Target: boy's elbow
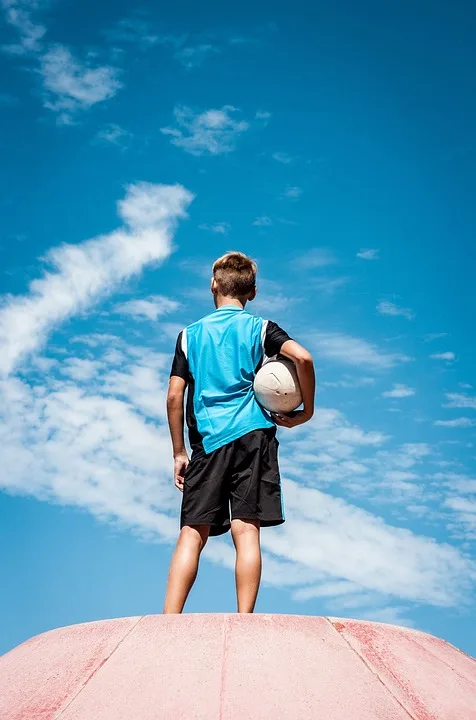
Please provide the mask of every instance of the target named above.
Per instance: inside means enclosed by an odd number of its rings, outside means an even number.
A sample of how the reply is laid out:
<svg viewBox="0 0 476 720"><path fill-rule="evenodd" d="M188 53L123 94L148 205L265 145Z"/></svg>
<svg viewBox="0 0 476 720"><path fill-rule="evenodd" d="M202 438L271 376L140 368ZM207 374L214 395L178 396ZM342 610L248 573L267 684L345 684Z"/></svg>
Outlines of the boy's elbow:
<svg viewBox="0 0 476 720"><path fill-rule="evenodd" d="M169 391L167 398L167 407L170 409L177 408L183 406L184 393L179 392Z"/></svg>
<svg viewBox="0 0 476 720"><path fill-rule="evenodd" d="M296 353L295 362L300 365L309 367L313 365L313 360L312 356L310 352L303 348Z"/></svg>

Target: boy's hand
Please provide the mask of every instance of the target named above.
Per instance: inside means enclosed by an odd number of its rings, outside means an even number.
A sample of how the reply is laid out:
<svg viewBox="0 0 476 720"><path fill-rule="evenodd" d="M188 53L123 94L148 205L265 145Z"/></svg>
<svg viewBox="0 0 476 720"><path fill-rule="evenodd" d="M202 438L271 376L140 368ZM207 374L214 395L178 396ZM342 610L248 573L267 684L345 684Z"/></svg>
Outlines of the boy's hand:
<svg viewBox="0 0 476 720"><path fill-rule="evenodd" d="M174 484L182 493L184 488L184 478L185 472L189 463L189 459L187 453L182 453L174 456Z"/></svg>
<svg viewBox="0 0 476 720"><path fill-rule="evenodd" d="M276 425L283 427L292 428L296 427L303 424L307 422L311 419L312 415L307 413L303 410L299 411L294 411L290 413L286 414L282 413L271 413L272 418Z"/></svg>

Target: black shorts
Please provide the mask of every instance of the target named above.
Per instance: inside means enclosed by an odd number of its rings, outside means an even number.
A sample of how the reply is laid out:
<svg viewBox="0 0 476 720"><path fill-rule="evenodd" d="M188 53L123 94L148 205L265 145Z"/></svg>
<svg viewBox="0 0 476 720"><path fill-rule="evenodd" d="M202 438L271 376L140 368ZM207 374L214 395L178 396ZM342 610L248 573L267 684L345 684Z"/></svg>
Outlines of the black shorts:
<svg viewBox="0 0 476 720"><path fill-rule="evenodd" d="M181 518L181 526L210 525L210 536L221 535L230 529L230 505L231 507L231 519L258 520L263 527L278 525L284 522L278 461L278 441L276 437L276 427L252 431L207 455L202 452L194 453L185 473Z"/></svg>

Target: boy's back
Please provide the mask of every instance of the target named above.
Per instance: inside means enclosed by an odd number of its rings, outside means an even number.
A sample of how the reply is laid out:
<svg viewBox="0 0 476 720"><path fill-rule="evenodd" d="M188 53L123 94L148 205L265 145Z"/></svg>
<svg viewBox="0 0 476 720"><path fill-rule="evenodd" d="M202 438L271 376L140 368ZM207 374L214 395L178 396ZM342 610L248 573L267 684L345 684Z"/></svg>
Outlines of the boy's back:
<svg viewBox="0 0 476 720"><path fill-rule="evenodd" d="M189 398L187 412L187 424L191 430L193 449L203 448L204 452L209 453L253 430L275 427L270 417L257 402L253 390L253 382L257 370L265 358L276 355L284 342L291 338L274 323L255 316L234 305L223 305L210 314L184 329L178 338L172 373L184 378L189 383Z"/></svg>

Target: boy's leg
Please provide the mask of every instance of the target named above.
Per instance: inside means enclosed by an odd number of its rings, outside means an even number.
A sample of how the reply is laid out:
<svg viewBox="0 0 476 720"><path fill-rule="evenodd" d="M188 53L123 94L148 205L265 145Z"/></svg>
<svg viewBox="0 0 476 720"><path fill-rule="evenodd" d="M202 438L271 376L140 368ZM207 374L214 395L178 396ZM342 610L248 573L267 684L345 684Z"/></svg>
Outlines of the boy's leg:
<svg viewBox="0 0 476 720"><path fill-rule="evenodd" d="M261 575L260 524L259 520L249 520L233 519L231 525L232 536L236 551L236 584L238 613L253 613L259 588Z"/></svg>
<svg viewBox="0 0 476 720"><path fill-rule="evenodd" d="M277 454L278 446L275 428L252 431L234 442L234 451L230 485L232 533L237 554L236 563L236 578L238 602L238 612L243 613L253 612L259 587L261 572L260 528L281 524L284 520L281 498L281 488Z"/></svg>
<svg viewBox="0 0 476 720"><path fill-rule="evenodd" d="M200 554L206 543L210 530L210 526L184 526L180 533L170 566L163 614L181 613L197 575Z"/></svg>

